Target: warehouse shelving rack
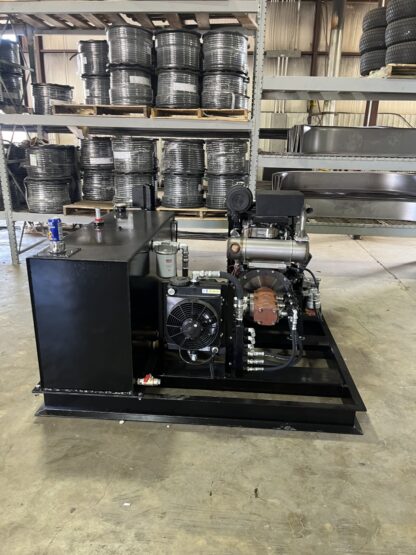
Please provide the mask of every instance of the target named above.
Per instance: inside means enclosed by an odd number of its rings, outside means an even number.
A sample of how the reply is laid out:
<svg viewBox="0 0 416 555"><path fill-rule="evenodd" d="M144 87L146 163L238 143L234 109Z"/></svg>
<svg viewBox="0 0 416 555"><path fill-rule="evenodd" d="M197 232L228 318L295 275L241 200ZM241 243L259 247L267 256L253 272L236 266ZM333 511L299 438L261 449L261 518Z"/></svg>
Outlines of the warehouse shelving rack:
<svg viewBox="0 0 416 555"><path fill-rule="evenodd" d="M91 133L109 134L113 130L128 130L143 136L166 137L192 136L201 138L218 137L238 137L250 139L250 187L255 190L258 168L355 170L406 171L416 172L416 158L395 158L335 156L315 156L296 154L259 153L259 137L262 100L278 99L287 100L416 100L416 80L372 78L285 76L263 78L265 31L267 0L186 0L171 2L167 0L63 0L20 1L0 1L0 13L12 18L16 30L29 35L54 33L103 34L107 25L125 22L120 14L124 14L146 28L152 28L165 18L173 29L188 26L188 20L196 21L197 26L202 32L216 25L216 19L226 16L231 17L249 33L255 35L255 51L251 119L246 122L237 121L146 119L107 116L0 114L0 141L2 142L1 130L12 130L19 126L29 129L41 129L45 132L67 132L71 129L89 128ZM0 175L5 207L4 212L0 212L0 219L6 219L9 234L12 263L18 263L19 256L14 223L28 217L29 213L14 212L11 205L6 162L2 148L0 148ZM416 226L391 226L381 225L380 235L399 235L402 229L405 236L416 235ZM334 223L328 226L322 225L314 227L317 232L344 233L346 229L354 228L354 223L338 226ZM33 221L45 221L49 215L41 214L29 214ZM34 64L37 55L31 39L29 58ZM67 223L84 223L79 216L65 217ZM371 229L374 234L378 226L374 225Z"/></svg>
<svg viewBox="0 0 416 555"><path fill-rule="evenodd" d="M167 0L54 0L30 1L0 1L0 13L11 19L16 32L31 35L51 32L70 33L103 34L108 24L127 23L121 14L125 15L146 28L154 28L160 20L166 20L171 28L179 28L188 26L187 20L196 21L198 28L203 31L216 26L217 18L233 18L235 23L255 35L255 49L251 119L247 121L222 121L207 119L158 119L130 117L63 115L0 114L0 177L5 211L0 213L0 218L7 222L12 262L16 265L20 259L15 229L16 221L28 220L44 222L53 215L13 211L11 200L6 159L4 153L2 131L19 127L32 129L36 126L39 132L67 131L84 128L95 134L107 134L112 130L127 130L143 136L166 137L190 136L199 138L220 137L238 137L250 139L250 187L254 189L256 183L261 105L266 11L266 0L186 0L171 2ZM86 223L83 216L61 216L66 223ZM37 54L33 39L29 43L29 58L34 65Z"/></svg>

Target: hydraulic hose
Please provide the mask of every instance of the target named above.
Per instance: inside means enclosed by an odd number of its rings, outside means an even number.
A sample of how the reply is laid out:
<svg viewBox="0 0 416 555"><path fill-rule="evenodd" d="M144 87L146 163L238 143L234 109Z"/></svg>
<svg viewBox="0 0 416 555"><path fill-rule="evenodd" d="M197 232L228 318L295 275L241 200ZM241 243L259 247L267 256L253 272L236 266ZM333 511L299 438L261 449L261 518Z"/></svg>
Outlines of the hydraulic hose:
<svg viewBox="0 0 416 555"><path fill-rule="evenodd" d="M226 279L231 282L234 286L236 291L236 294L237 298L241 300L244 299L244 291L242 286L240 282L237 277L227 272L220 271L219 274L221 278Z"/></svg>
<svg viewBox="0 0 416 555"><path fill-rule="evenodd" d="M295 363L297 356L297 349L299 338L297 331L292 331L292 349L291 354L287 360L283 364L275 366L265 366L262 372L271 372L280 371L287 368Z"/></svg>

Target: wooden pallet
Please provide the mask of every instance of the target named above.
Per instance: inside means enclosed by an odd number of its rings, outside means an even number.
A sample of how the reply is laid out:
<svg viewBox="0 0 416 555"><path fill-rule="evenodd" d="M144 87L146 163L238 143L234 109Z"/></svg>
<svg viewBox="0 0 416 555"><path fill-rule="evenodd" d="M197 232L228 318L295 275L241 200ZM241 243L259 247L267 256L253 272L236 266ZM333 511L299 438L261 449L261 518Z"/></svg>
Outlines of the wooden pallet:
<svg viewBox="0 0 416 555"><path fill-rule="evenodd" d="M169 118L192 119L212 119L221 121L228 120L247 121L249 117L249 111L245 109L218 109L190 108L186 109L172 108L152 108L151 115L152 118Z"/></svg>
<svg viewBox="0 0 416 555"><path fill-rule="evenodd" d="M133 117L137 117L146 118L150 117L151 108L149 106L139 105L130 106L108 105L94 105L72 104L57 104L52 106L53 114L60 115L66 114L81 115L101 115Z"/></svg>
<svg viewBox="0 0 416 555"><path fill-rule="evenodd" d="M217 220L219 221L224 219L226 214L226 210L210 209L205 207L197 208L170 208L161 206L157 208L157 210L174 212L178 217L190 217L202 220L203 219Z"/></svg>
<svg viewBox="0 0 416 555"><path fill-rule="evenodd" d="M100 209L102 213L107 213L113 210L113 201L89 201L85 200L83 201L79 201L72 204L66 205L63 206L63 214L66 215L81 214L94 216L96 207Z"/></svg>
<svg viewBox="0 0 416 555"><path fill-rule="evenodd" d="M379 78L399 78L416 79L416 64L389 64L384 67L379 69L380 70L375 70L370 73L370 77Z"/></svg>

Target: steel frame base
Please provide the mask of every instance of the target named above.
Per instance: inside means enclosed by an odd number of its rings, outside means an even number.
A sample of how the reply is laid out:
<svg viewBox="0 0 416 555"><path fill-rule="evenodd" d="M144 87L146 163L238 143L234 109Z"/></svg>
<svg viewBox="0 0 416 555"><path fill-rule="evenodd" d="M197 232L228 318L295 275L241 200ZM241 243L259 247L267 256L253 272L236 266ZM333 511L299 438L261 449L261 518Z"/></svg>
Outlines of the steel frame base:
<svg viewBox="0 0 416 555"><path fill-rule="evenodd" d="M215 379L185 376L161 375L162 387L140 387L133 393L88 392L61 390L43 390L39 384L33 391L36 395L44 394L44 404L35 414L41 416L65 416L103 419L232 426L361 434L361 429L355 414L366 409L342 357L324 320L310 318L305 321L304 358L300 365L282 372L278 377L260 379L257 373L243 378ZM328 365L324 368L316 367L317 360L324 359ZM261 393L267 394L267 399L259 398Z"/></svg>

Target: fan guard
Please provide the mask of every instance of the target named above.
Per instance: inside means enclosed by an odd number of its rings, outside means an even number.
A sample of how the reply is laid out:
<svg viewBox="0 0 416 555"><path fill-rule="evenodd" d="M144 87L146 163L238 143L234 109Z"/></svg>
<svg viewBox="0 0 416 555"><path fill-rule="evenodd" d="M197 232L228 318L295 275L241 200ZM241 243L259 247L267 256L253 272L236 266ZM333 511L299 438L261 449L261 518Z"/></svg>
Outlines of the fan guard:
<svg viewBox="0 0 416 555"><path fill-rule="evenodd" d="M170 340L184 350L200 350L212 345L218 335L219 329L219 322L218 315L213 307L209 303L199 300L183 300L176 304L168 314L166 327Z"/></svg>

